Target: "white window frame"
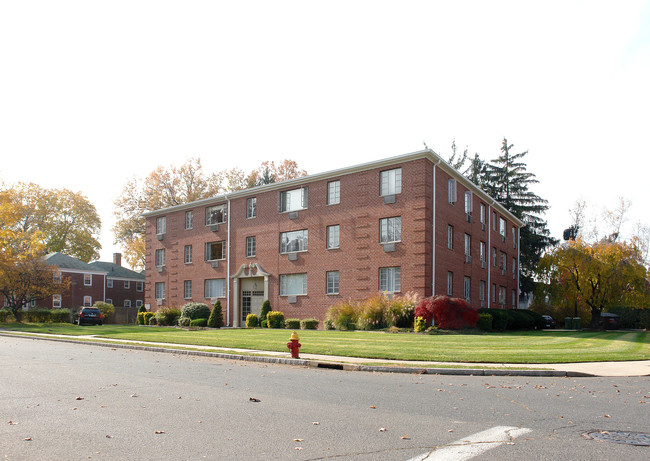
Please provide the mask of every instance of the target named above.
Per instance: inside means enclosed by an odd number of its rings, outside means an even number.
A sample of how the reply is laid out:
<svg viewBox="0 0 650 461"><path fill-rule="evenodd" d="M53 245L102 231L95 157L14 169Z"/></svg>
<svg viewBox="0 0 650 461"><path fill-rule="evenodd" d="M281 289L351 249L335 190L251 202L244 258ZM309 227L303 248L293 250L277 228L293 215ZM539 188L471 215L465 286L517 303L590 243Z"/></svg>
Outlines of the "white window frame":
<svg viewBox="0 0 650 461"><path fill-rule="evenodd" d="M471 257L471 235L466 233L464 235L464 253L466 257L466 262L469 256L470 259Z"/></svg>
<svg viewBox="0 0 650 461"><path fill-rule="evenodd" d="M247 203L246 208L247 209L246 214L247 219L251 219L256 218L256 197L252 197L247 199Z"/></svg>
<svg viewBox="0 0 650 461"><path fill-rule="evenodd" d="M126 299L124 301L124 307L126 308L130 308L132 304L131 301L132 300Z"/></svg>
<svg viewBox="0 0 650 461"><path fill-rule="evenodd" d="M157 235L161 235L166 233L166 218L167 217L163 216L161 217L157 217L156 220L156 233Z"/></svg>
<svg viewBox="0 0 650 461"><path fill-rule="evenodd" d="M340 225L330 225L332 226L327 226L326 231L326 249L338 249L340 242Z"/></svg>
<svg viewBox="0 0 650 461"><path fill-rule="evenodd" d="M226 294L225 278L217 278L215 279L205 279L204 284L204 294L206 299L225 298Z"/></svg>
<svg viewBox="0 0 650 461"><path fill-rule="evenodd" d="M485 228L486 222L486 208L485 204L481 203L480 204L480 222Z"/></svg>
<svg viewBox="0 0 650 461"><path fill-rule="evenodd" d="M454 204L457 200L457 183L456 179L450 178L448 181L448 201L450 204Z"/></svg>
<svg viewBox="0 0 650 461"><path fill-rule="evenodd" d="M326 274L326 295L339 295L339 282L340 278L339 275L339 271L327 271Z"/></svg>
<svg viewBox="0 0 650 461"><path fill-rule="evenodd" d="M280 192L280 213L303 210L308 208L308 186L298 188Z"/></svg>
<svg viewBox="0 0 650 461"><path fill-rule="evenodd" d="M55 308L61 308L62 304L62 295L58 294L54 294L52 297L52 307Z"/></svg>
<svg viewBox="0 0 650 461"><path fill-rule="evenodd" d="M165 266L166 258L166 253L165 249L156 249L155 252L155 266L157 267L161 267Z"/></svg>
<svg viewBox="0 0 650 461"><path fill-rule="evenodd" d="M503 239L503 241L505 241L507 232L507 228L506 221L503 217L499 217L499 232Z"/></svg>
<svg viewBox="0 0 650 461"><path fill-rule="evenodd" d="M189 244L191 245L185 245L184 248L184 264L192 264L193 262L193 245Z"/></svg>
<svg viewBox="0 0 650 461"><path fill-rule="evenodd" d="M184 299L191 299L192 297L192 281L190 280L185 280L183 285L184 289Z"/></svg>
<svg viewBox="0 0 650 461"><path fill-rule="evenodd" d="M381 171L380 176L380 196L385 196L401 194L402 190L402 171L401 167L389 170Z"/></svg>
<svg viewBox="0 0 650 461"><path fill-rule="evenodd" d="M482 241L480 243L480 259L481 263L487 263L487 246L486 242Z"/></svg>
<svg viewBox="0 0 650 461"><path fill-rule="evenodd" d="M486 299L486 289L487 285L485 280L481 280L480 283L479 295L480 301L480 307L485 307Z"/></svg>
<svg viewBox="0 0 650 461"><path fill-rule="evenodd" d="M144 282L136 282L136 292L143 292L144 290Z"/></svg>
<svg viewBox="0 0 650 461"><path fill-rule="evenodd" d="M454 228L452 225L448 225L447 245L448 249L453 250L454 248L453 244Z"/></svg>
<svg viewBox="0 0 650 461"><path fill-rule="evenodd" d="M155 289L155 298L160 300L165 299L165 282L156 282L154 287Z"/></svg>
<svg viewBox="0 0 650 461"><path fill-rule="evenodd" d="M401 217L394 217L384 218L380 219L380 244L389 243L394 243L401 242Z"/></svg>
<svg viewBox="0 0 650 461"><path fill-rule="evenodd" d="M464 298L468 303L471 302L471 277L467 276L464 276Z"/></svg>
<svg viewBox="0 0 650 461"><path fill-rule="evenodd" d="M142 306L144 304L142 300L136 300L136 307L138 308Z"/></svg>
<svg viewBox="0 0 650 461"><path fill-rule="evenodd" d="M307 295L307 273L298 273L294 274L280 274L280 296L302 296Z"/></svg>
<svg viewBox="0 0 650 461"><path fill-rule="evenodd" d="M473 210L473 193L470 191L465 191L464 197L465 209L465 213L467 214L471 214Z"/></svg>
<svg viewBox="0 0 650 461"><path fill-rule="evenodd" d="M447 273L447 295L449 296L453 296L453 272L449 271Z"/></svg>
<svg viewBox="0 0 650 461"><path fill-rule="evenodd" d="M220 241L206 242L205 247L205 262L216 261L226 260L226 242L222 240ZM211 247L221 245L221 258L212 258L212 254Z"/></svg>
<svg viewBox="0 0 650 461"><path fill-rule="evenodd" d="M112 288L114 287L113 280L114 279L110 279L108 277L106 281L107 283L107 288Z"/></svg>
<svg viewBox="0 0 650 461"><path fill-rule="evenodd" d="M280 233L280 254L283 254L308 251L308 230L305 229ZM296 246L294 246L294 241Z"/></svg>
<svg viewBox="0 0 650 461"><path fill-rule="evenodd" d="M328 186L327 205L334 205L340 203L340 180L336 180L334 181L327 182Z"/></svg>
<svg viewBox="0 0 650 461"><path fill-rule="evenodd" d="M185 230L189 230L193 229L193 210L190 210L185 212Z"/></svg>
<svg viewBox="0 0 650 461"><path fill-rule="evenodd" d="M206 207L205 211L206 215L205 218L206 226L208 226L225 223L227 216L226 204L222 204L220 205Z"/></svg>
<svg viewBox="0 0 650 461"><path fill-rule="evenodd" d="M86 295L83 298L83 306L86 307L91 307L93 304L92 300L92 296Z"/></svg>
<svg viewBox="0 0 650 461"><path fill-rule="evenodd" d="M252 258L256 257L256 236L247 236L246 239L246 257L248 258Z"/></svg>
<svg viewBox="0 0 650 461"><path fill-rule="evenodd" d="M401 267L380 267L379 270L379 290L385 293L396 293L401 292Z"/></svg>
<svg viewBox="0 0 650 461"><path fill-rule="evenodd" d="M127 280L122 283L124 283L123 288L125 289L129 289L131 288L130 283L131 282Z"/></svg>
<svg viewBox="0 0 650 461"><path fill-rule="evenodd" d="M93 285L92 280L93 282L93 274L85 273L84 274L84 286L91 286Z"/></svg>

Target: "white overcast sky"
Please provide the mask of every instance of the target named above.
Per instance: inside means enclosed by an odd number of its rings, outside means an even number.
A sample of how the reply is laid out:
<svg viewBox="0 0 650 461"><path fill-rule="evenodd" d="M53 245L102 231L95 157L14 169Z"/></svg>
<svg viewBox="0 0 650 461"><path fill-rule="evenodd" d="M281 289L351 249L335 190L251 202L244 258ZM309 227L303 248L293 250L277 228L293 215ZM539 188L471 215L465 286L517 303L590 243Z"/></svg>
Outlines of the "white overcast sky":
<svg viewBox="0 0 650 461"><path fill-rule="evenodd" d="M65 1L0 1L0 178L7 186L20 180L82 192L98 208L102 221L102 260L110 260L113 252L113 202L131 176L144 177L159 165L181 164L191 157L200 157L208 172L238 167L248 171L266 160L294 159L311 174L420 150L424 142L446 160L452 141L487 160L497 157L504 135L518 152L528 150L527 165L541 182L534 191L551 202L546 219L555 238L569 225L569 209L578 198L586 199L597 210L614 206L618 196L633 201L631 221L649 223L647 202L650 149L650 3L646 1L333 1Z"/></svg>

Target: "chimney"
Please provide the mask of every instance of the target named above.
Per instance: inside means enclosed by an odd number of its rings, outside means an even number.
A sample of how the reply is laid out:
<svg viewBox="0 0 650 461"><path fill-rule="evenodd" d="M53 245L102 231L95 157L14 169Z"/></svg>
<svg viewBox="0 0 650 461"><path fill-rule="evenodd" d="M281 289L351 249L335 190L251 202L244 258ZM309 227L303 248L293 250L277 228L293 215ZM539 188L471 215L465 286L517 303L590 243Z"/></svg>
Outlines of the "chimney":
<svg viewBox="0 0 650 461"><path fill-rule="evenodd" d="M117 265L121 266L121 253L113 253L113 263Z"/></svg>

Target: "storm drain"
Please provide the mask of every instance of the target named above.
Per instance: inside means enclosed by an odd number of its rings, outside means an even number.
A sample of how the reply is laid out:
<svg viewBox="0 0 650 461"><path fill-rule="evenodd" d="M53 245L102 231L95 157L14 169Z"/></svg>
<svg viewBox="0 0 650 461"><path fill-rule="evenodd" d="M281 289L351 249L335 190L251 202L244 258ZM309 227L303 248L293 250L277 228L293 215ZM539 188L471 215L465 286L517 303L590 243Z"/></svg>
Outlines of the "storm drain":
<svg viewBox="0 0 650 461"><path fill-rule="evenodd" d="M587 438L596 440L639 446L650 446L650 434L635 432L602 430L600 431L592 431L582 434Z"/></svg>

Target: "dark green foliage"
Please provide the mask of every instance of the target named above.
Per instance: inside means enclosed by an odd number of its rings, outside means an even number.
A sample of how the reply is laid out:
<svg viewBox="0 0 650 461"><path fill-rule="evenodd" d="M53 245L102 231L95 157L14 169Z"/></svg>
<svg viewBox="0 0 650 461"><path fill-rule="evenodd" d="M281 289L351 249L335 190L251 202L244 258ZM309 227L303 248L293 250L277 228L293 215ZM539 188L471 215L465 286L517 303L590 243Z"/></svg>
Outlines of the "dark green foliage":
<svg viewBox="0 0 650 461"><path fill-rule="evenodd" d="M300 325L301 329L310 329L314 330L318 328L319 320L315 319L311 318L313 319L304 319L300 321Z"/></svg>
<svg viewBox="0 0 650 461"><path fill-rule="evenodd" d="M150 319L154 317L156 313L152 312L146 312L144 313L143 314L143 324L146 325L150 325Z"/></svg>
<svg viewBox="0 0 650 461"><path fill-rule="evenodd" d="M138 310L138 313L147 312L147 310L145 306L143 305L141 305Z"/></svg>
<svg viewBox="0 0 650 461"><path fill-rule="evenodd" d="M192 319L190 322L190 326L193 327L206 327L207 325L208 319L206 318L198 318L196 319Z"/></svg>
<svg viewBox="0 0 650 461"><path fill-rule="evenodd" d="M619 321L619 327L622 329L650 329L650 309L644 309L628 307L624 307L615 307L608 309L608 312L617 314L620 316Z"/></svg>
<svg viewBox="0 0 650 461"><path fill-rule="evenodd" d="M148 319L148 325L158 325L157 317L154 315Z"/></svg>
<svg viewBox="0 0 650 461"><path fill-rule="evenodd" d="M508 326L508 320L509 318L506 310L482 308L478 310L479 315L482 314L488 314L492 316L492 329L498 331L505 331Z"/></svg>
<svg viewBox="0 0 650 461"><path fill-rule="evenodd" d="M8 318L11 313L12 312L7 309L0 309L0 323L6 323Z"/></svg>
<svg viewBox="0 0 650 461"><path fill-rule="evenodd" d="M51 309L51 322L56 323L67 323L71 322L71 313L70 309Z"/></svg>
<svg viewBox="0 0 650 461"><path fill-rule="evenodd" d="M210 315L210 307L203 303L189 302L182 307L181 316L190 318L191 320L196 319L203 318L208 319Z"/></svg>
<svg viewBox="0 0 650 461"><path fill-rule="evenodd" d="M211 312L209 317L207 326L211 328L219 328L223 327L223 319L222 306L220 300L217 300L214 304Z"/></svg>
<svg viewBox="0 0 650 461"><path fill-rule="evenodd" d="M24 314L24 318L27 322L42 323L69 323L71 320L71 313L69 309L49 309L41 308L43 309L30 310Z"/></svg>
<svg viewBox="0 0 650 461"><path fill-rule="evenodd" d="M294 330L300 329L300 320L295 318L290 318L292 319L286 319L285 322L285 328L289 329Z"/></svg>
<svg viewBox="0 0 650 461"><path fill-rule="evenodd" d="M181 315L181 310L176 308L165 307L158 310L155 315L156 315L157 325L164 326L173 326L177 325L178 319Z"/></svg>
<svg viewBox="0 0 650 461"><path fill-rule="evenodd" d="M541 329L544 325L544 321L540 314L529 310L521 309L501 310L503 309L489 309L483 308L478 310L479 316L483 314L488 314L492 316L492 329L496 331L515 330L526 330Z"/></svg>
<svg viewBox="0 0 650 461"><path fill-rule="evenodd" d="M260 327L263 328L268 328L268 320L266 319L260 321Z"/></svg>
<svg viewBox="0 0 650 461"><path fill-rule="evenodd" d="M486 331L491 331L492 329L492 325L493 319L492 315L488 314L479 314L479 318L477 323L477 327L479 330Z"/></svg>
<svg viewBox="0 0 650 461"><path fill-rule="evenodd" d="M98 301L93 304L93 307L97 307L100 311L102 315L104 321L105 321L109 318L114 315L115 309L113 305L114 304L104 302L102 301Z"/></svg>
<svg viewBox="0 0 650 461"><path fill-rule="evenodd" d="M263 302L261 309L260 317L259 317L261 322L267 319L267 315L270 311L271 313L272 308L271 307L270 302L268 299Z"/></svg>
<svg viewBox="0 0 650 461"><path fill-rule="evenodd" d="M284 313L277 311L272 311L267 314L267 320L269 328L284 328Z"/></svg>
<svg viewBox="0 0 650 461"><path fill-rule="evenodd" d="M145 308L145 311L139 311L137 315L136 323L139 325L144 325L145 323L144 317L146 312L147 312Z"/></svg>
<svg viewBox="0 0 650 461"><path fill-rule="evenodd" d="M257 328L259 325L259 319L257 315L255 314L248 314L246 318L246 327L249 328Z"/></svg>
<svg viewBox="0 0 650 461"><path fill-rule="evenodd" d="M323 322L324 329L327 330L334 330L335 328L335 326L333 320L331 319L326 318Z"/></svg>
<svg viewBox="0 0 650 461"><path fill-rule="evenodd" d="M186 327L190 326L191 319L188 317L181 316L178 320L178 325L182 327Z"/></svg>

